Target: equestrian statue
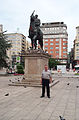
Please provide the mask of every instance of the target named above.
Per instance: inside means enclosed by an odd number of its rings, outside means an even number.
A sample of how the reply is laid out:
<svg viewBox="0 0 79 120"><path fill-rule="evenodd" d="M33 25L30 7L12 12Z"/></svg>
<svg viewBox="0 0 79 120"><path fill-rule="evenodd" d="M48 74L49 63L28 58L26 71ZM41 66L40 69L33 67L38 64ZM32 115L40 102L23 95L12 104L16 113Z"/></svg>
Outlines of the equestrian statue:
<svg viewBox="0 0 79 120"><path fill-rule="evenodd" d="M36 49L37 47L37 41L38 39L38 43L40 44L41 49L43 49L43 34L40 28L40 19L38 19L38 15L34 15L35 10L34 10L30 17L30 23L29 32L29 36L27 36L31 39L32 49Z"/></svg>

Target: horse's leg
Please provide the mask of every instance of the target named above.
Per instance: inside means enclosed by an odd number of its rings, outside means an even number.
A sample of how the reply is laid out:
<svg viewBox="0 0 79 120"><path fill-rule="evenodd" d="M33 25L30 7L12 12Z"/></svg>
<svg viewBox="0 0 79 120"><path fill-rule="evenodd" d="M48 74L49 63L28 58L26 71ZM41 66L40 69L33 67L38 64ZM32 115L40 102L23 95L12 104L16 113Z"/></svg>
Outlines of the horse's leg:
<svg viewBox="0 0 79 120"><path fill-rule="evenodd" d="M41 45L42 51L43 49L43 40L42 38Z"/></svg>
<svg viewBox="0 0 79 120"><path fill-rule="evenodd" d="M43 50L43 39L39 39L39 43L42 50Z"/></svg>
<svg viewBox="0 0 79 120"><path fill-rule="evenodd" d="M37 40L35 38L35 50L37 46Z"/></svg>
<svg viewBox="0 0 79 120"><path fill-rule="evenodd" d="M37 43L36 36L37 38L36 34L33 38L34 44L35 50L37 46Z"/></svg>
<svg viewBox="0 0 79 120"><path fill-rule="evenodd" d="M33 50L33 40L31 38L31 42L32 48Z"/></svg>

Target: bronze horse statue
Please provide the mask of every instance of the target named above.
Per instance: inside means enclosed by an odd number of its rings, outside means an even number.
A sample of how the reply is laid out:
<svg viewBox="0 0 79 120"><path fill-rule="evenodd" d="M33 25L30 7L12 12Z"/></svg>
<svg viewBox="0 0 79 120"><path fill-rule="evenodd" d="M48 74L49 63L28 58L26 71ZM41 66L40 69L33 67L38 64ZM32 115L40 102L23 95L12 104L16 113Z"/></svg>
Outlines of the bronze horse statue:
<svg viewBox="0 0 79 120"><path fill-rule="evenodd" d="M30 22L29 35L28 37L31 39L32 49L36 49L37 47L37 41L38 39L38 43L40 44L41 49L43 49L43 34L40 28L40 19L38 19L38 15L35 15L34 17L34 12L36 11L33 11L32 15L30 17Z"/></svg>

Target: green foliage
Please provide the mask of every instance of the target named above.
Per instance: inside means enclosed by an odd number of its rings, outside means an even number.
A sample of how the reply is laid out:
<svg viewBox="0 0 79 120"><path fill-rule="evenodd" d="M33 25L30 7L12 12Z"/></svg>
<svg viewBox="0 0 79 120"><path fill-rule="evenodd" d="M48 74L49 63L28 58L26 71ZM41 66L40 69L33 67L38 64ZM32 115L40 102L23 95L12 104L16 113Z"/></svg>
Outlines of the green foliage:
<svg viewBox="0 0 79 120"><path fill-rule="evenodd" d="M0 33L0 68L3 67L7 67L6 59L8 58L6 54L6 50L11 47L11 43L7 43L10 42L5 39L7 39L5 35L6 34Z"/></svg>
<svg viewBox="0 0 79 120"><path fill-rule="evenodd" d="M54 68L59 64L61 63L59 61L55 61L57 60L53 58L49 58L49 68L52 69L50 68Z"/></svg>
<svg viewBox="0 0 79 120"><path fill-rule="evenodd" d="M17 72L19 74L24 74L24 71L22 69L18 69Z"/></svg>
<svg viewBox="0 0 79 120"><path fill-rule="evenodd" d="M24 74L23 66L19 64L17 66L17 73L20 74Z"/></svg>
<svg viewBox="0 0 79 120"><path fill-rule="evenodd" d="M75 75L79 75L79 73L75 73Z"/></svg>

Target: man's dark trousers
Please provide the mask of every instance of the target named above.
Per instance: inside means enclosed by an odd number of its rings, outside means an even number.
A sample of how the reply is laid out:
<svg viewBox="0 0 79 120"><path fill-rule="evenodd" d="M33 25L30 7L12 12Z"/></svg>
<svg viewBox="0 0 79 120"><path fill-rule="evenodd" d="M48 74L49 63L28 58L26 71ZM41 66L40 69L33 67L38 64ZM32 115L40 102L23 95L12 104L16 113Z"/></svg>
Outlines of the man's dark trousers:
<svg viewBox="0 0 79 120"><path fill-rule="evenodd" d="M49 79L42 79L42 96L45 96L45 87L46 85L47 92L47 96L50 97L50 89L49 85L50 81Z"/></svg>

